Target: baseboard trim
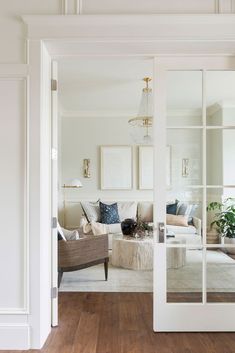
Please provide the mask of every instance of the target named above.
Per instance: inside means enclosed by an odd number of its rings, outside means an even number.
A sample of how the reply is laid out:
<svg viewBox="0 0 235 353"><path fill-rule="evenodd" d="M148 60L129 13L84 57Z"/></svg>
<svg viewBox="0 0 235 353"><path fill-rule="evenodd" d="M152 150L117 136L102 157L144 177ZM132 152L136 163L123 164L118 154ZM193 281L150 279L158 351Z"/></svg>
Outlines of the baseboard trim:
<svg viewBox="0 0 235 353"><path fill-rule="evenodd" d="M26 350L30 349L30 330L28 325L21 325L1 324L0 327L0 350Z"/></svg>

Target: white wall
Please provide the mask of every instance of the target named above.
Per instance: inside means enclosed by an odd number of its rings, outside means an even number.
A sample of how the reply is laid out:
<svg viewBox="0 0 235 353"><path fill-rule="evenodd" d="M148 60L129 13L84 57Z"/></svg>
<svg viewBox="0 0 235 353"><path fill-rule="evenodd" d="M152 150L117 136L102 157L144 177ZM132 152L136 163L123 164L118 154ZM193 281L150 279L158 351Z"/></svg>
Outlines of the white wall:
<svg viewBox="0 0 235 353"><path fill-rule="evenodd" d="M78 225L80 221L73 218L71 225L70 218L70 212L74 212L75 203L81 200L95 200L99 199L108 200L142 200L149 201L153 200L153 190L138 190L138 146L134 144L130 134L130 128L128 122L129 118L117 117L108 118L96 117L87 118L75 117L69 117L63 116L62 120L60 145L61 157L61 163L59 175L61 176L60 186L67 184L69 180L76 178L80 179L83 185L82 189L74 190L66 189L66 224L69 228ZM100 145L133 145L133 189L124 191L122 190L117 191L113 190L101 190L100 183ZM83 159L88 157L91 161L91 178L84 178L83 173ZM60 197L64 197L63 191ZM72 201L72 207L71 205L69 201Z"/></svg>

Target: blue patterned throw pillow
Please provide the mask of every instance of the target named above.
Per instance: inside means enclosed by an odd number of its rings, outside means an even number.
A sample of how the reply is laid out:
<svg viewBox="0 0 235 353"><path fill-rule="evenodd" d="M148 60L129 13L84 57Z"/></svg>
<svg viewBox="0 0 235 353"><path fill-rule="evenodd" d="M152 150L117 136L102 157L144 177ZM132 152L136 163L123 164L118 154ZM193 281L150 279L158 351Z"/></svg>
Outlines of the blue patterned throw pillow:
<svg viewBox="0 0 235 353"><path fill-rule="evenodd" d="M111 224L120 223L119 215L118 212L118 208L117 203L116 203L109 205L108 205L101 202L99 204L100 207L101 223L106 224Z"/></svg>
<svg viewBox="0 0 235 353"><path fill-rule="evenodd" d="M176 215L177 212L178 200L176 200L175 203L167 205L166 208L166 213L169 214Z"/></svg>

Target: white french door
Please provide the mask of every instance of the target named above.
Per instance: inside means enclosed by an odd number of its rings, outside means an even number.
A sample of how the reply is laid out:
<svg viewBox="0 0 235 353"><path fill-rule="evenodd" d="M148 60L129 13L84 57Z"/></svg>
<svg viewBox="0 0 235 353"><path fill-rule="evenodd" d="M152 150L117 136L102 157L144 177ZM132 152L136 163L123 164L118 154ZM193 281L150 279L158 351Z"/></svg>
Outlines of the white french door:
<svg viewBox="0 0 235 353"><path fill-rule="evenodd" d="M155 58L154 92L155 100L154 131L155 143L155 221L157 228L154 250L154 331L235 331L235 261L231 253L235 250L234 245L225 243L215 231L209 229L217 211L207 211L207 206L212 202L222 203L228 198L235 198L235 60L231 57L183 57L165 58ZM172 206L167 208L170 215L166 216L166 203Z"/></svg>
<svg viewBox="0 0 235 353"><path fill-rule="evenodd" d="M51 295L52 299L51 306L51 320L52 326L58 326L58 243L57 228L58 206L58 143L58 92L57 88L58 76L58 69L56 61L52 61L51 66L51 129L51 209L52 223L51 240L51 253L52 257L51 266L51 289L52 287Z"/></svg>

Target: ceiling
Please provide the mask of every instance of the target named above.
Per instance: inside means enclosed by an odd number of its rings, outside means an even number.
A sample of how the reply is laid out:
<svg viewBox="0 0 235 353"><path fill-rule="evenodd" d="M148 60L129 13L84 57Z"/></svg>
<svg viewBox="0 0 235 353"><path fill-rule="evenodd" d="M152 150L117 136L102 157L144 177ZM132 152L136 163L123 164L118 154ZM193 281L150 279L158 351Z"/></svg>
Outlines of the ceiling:
<svg viewBox="0 0 235 353"><path fill-rule="evenodd" d="M100 58L92 59L83 59L63 61L59 63L59 99L62 110L69 111L73 111L102 113L130 112L134 113L137 112L141 95L141 91L144 86L143 77L148 76L152 77L152 61L149 59L115 59L117 58L104 59Z"/></svg>
<svg viewBox="0 0 235 353"><path fill-rule="evenodd" d="M96 58L63 59L59 63L59 99L61 110L65 112L79 112L86 115L101 115L105 114L110 115L114 115L137 114L141 96L141 92L144 85L142 78L146 76L153 77L153 61L149 58L105 58L100 57ZM167 90L167 105L169 110L190 110L201 109L202 105L202 71L172 71L168 73ZM235 102L235 71L209 71L207 75L206 87L207 107L222 101L229 102Z"/></svg>

